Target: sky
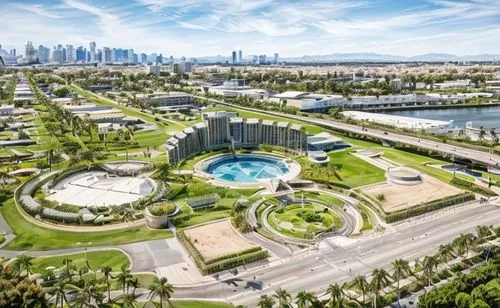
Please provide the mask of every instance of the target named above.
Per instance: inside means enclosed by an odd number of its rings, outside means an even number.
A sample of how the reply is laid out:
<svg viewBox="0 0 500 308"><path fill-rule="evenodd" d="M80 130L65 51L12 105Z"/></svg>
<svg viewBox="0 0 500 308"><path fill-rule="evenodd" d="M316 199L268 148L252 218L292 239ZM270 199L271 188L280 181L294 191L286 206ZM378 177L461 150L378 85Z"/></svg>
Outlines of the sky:
<svg viewBox="0 0 500 308"><path fill-rule="evenodd" d="M259 54L271 55L276 52L282 57L339 53L370 52L403 56L411 56L428 53L449 53L461 56L475 54L500 54L500 0L306 0L302 1L288 0L117 0L110 1L96 0L46 0L42 1L20 0L0 0L0 43L3 49L17 48L19 54L23 54L26 41L30 40L37 46L42 44L49 47L59 44L88 47L90 41L95 41L98 47L133 48L135 52L158 53L165 55L193 57L221 55L230 56L232 50L242 49L244 55Z"/></svg>

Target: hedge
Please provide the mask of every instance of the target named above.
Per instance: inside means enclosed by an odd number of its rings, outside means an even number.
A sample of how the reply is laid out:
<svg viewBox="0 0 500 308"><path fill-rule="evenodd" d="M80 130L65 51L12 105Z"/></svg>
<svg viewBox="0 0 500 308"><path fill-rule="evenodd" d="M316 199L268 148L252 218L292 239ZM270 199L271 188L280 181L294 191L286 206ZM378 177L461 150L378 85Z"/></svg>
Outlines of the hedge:
<svg viewBox="0 0 500 308"><path fill-rule="evenodd" d="M267 258L269 256L267 251L263 250L259 247L252 248L238 253L235 253L219 257L209 261L209 264L205 263L204 259L185 234L183 230L177 230L176 234L178 239L190 254L203 275L211 274L220 271L232 268Z"/></svg>
<svg viewBox="0 0 500 308"><path fill-rule="evenodd" d="M450 182L451 184L461 188L489 197L497 196L497 194L493 191L487 188L483 187L480 186L468 181L462 179L458 177L454 177Z"/></svg>

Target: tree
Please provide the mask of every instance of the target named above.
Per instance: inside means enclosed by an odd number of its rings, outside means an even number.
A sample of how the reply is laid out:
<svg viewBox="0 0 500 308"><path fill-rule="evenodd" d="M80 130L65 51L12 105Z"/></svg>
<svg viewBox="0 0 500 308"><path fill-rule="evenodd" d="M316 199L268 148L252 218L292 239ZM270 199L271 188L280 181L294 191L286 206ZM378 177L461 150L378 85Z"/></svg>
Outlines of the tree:
<svg viewBox="0 0 500 308"><path fill-rule="evenodd" d="M362 303L364 304L366 300L366 296L369 291L369 284L367 281L365 276L360 275L355 277L351 284L352 288L353 288L361 292L362 298Z"/></svg>
<svg viewBox="0 0 500 308"><path fill-rule="evenodd" d="M137 303L137 299L138 299L140 295L125 293L124 293L115 298L115 303L119 304L120 307L127 308L134 308L138 307Z"/></svg>
<svg viewBox="0 0 500 308"><path fill-rule="evenodd" d="M343 287L346 285L342 285L342 286L337 283L333 284L330 284L327 289L326 293L330 296L329 304L331 308L336 307L342 307L343 299Z"/></svg>
<svg viewBox="0 0 500 308"><path fill-rule="evenodd" d="M491 239L495 235L492 229L492 226L477 226L475 229L477 236L477 242L481 244Z"/></svg>
<svg viewBox="0 0 500 308"><path fill-rule="evenodd" d="M272 308L273 306L276 302L273 297L266 295L261 295L258 303L257 306L261 308Z"/></svg>
<svg viewBox="0 0 500 308"><path fill-rule="evenodd" d="M374 306L377 307L377 301L381 291L390 284L390 276L386 270L384 269L374 269L372 272L372 279L370 285L371 290L374 292Z"/></svg>
<svg viewBox="0 0 500 308"><path fill-rule="evenodd" d="M119 282L122 289L123 294L127 288L127 294L128 292L129 282L132 277L133 277L130 273L130 271L125 264L121 268L121 272L118 274L116 278Z"/></svg>
<svg viewBox="0 0 500 308"><path fill-rule="evenodd" d="M462 233L461 235L452 241L452 244L454 249L457 253L463 257L465 253L466 257L467 256L470 249L472 249L475 243L475 238L473 234L469 233Z"/></svg>
<svg viewBox="0 0 500 308"><path fill-rule="evenodd" d="M450 244L445 244L439 246L437 257L437 261L440 263L446 263L455 258L455 256L453 253L453 246Z"/></svg>
<svg viewBox="0 0 500 308"><path fill-rule="evenodd" d="M428 279L428 286L431 286L432 281L432 277L433 277L438 264L437 261L436 257L432 256L425 256L422 263L423 269L423 276Z"/></svg>
<svg viewBox="0 0 500 308"><path fill-rule="evenodd" d="M317 299L314 295L313 293L305 291L306 290L300 290L296 296L296 303L298 306L298 308L305 308L309 307L309 304L313 304L316 303Z"/></svg>
<svg viewBox="0 0 500 308"><path fill-rule="evenodd" d="M411 269L409 265L409 262L403 259L396 259L390 264L392 264L393 272L392 276L393 280L397 283L397 299L398 307L400 307L400 280L405 278L409 276L411 273Z"/></svg>
<svg viewBox="0 0 500 308"><path fill-rule="evenodd" d="M275 294L272 296L278 300L278 305L280 308L284 308L289 307L290 303L291 303L292 297L290 293L287 290L281 288L281 287L275 290Z"/></svg>
<svg viewBox="0 0 500 308"><path fill-rule="evenodd" d="M112 269L110 266L106 265L102 267L101 268L100 270L103 275L103 279L105 280L106 286L107 295L108 299L108 303L110 303L111 299L110 292L111 279L113 279L112 274L111 276L112 270Z"/></svg>
<svg viewBox="0 0 500 308"><path fill-rule="evenodd" d="M55 301L56 307L60 302L60 307L63 308L65 303L69 303L68 302L66 295L67 290L68 292L67 282L69 282L65 279L59 279L56 284L52 287L48 289L48 293L51 297L50 298L54 297L55 296L56 297Z"/></svg>
<svg viewBox="0 0 500 308"><path fill-rule="evenodd" d="M117 135L119 140L125 144L126 154L126 161L128 161L128 150L129 142L132 140L133 136L133 132L129 129L126 127L117 131Z"/></svg>
<svg viewBox="0 0 500 308"><path fill-rule="evenodd" d="M31 271L33 257L30 256L25 254L20 254L16 259L13 264L13 270L16 277L20 277L25 276L22 274L26 273L26 277L32 274L32 269Z"/></svg>
<svg viewBox="0 0 500 308"><path fill-rule="evenodd" d="M171 305L170 298L174 292L174 288L169 282L168 284L167 278L163 277L162 276L159 280L156 276L153 282L152 283L148 288L150 291L148 295L148 297L152 301L157 297L159 297L160 301L160 307L163 307L163 301L166 300L170 307Z"/></svg>
<svg viewBox="0 0 500 308"><path fill-rule="evenodd" d="M165 162L158 165L156 175L159 180L165 183L166 183L171 176L172 171L172 167L169 163Z"/></svg>

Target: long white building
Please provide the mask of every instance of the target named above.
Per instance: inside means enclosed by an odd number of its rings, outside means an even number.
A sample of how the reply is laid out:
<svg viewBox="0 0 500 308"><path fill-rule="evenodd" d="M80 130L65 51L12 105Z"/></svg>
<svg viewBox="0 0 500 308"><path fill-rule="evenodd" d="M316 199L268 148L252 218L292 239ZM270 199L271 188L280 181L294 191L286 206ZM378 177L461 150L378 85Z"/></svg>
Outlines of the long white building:
<svg viewBox="0 0 500 308"><path fill-rule="evenodd" d="M194 154L215 149L227 148L233 145L238 148L253 148L263 144L281 147L289 151L297 153L307 153L307 137L305 132L301 126L287 122L278 122L253 118L249 119L238 117L236 112L217 111L204 114L204 122L193 125L176 134L167 140L165 147L167 154L169 163L174 165Z"/></svg>

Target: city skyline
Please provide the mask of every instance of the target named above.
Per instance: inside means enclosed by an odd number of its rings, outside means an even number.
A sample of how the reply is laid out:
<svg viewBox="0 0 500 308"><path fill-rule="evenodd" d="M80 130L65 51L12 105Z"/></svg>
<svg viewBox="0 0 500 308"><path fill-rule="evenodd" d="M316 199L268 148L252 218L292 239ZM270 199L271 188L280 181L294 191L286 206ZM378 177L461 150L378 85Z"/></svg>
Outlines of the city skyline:
<svg viewBox="0 0 500 308"><path fill-rule="evenodd" d="M0 25L4 30L0 36L0 41L5 48L22 50L27 41L36 39L46 46L65 44L88 46L88 42L95 41L98 46L124 46L149 53L161 53L168 55L193 57L223 55L228 56L232 50L244 49L246 54L272 54L276 52L285 57L319 54L359 52L372 52L405 56L436 52L461 55L491 53L500 53L500 47L496 43L500 37L500 0L466 1L406 1L402 3L391 1L341 1L334 3L322 0L311 5L295 1L276 2L264 0L250 3L242 1L199 1L195 0L179 3L163 0L137 0L123 5L116 1L52 0L39 5L34 2L15 3L8 0L0 9L0 14L11 18L0 21ZM190 42L196 42L196 48L192 48ZM16 20L15 24L8 20Z"/></svg>

